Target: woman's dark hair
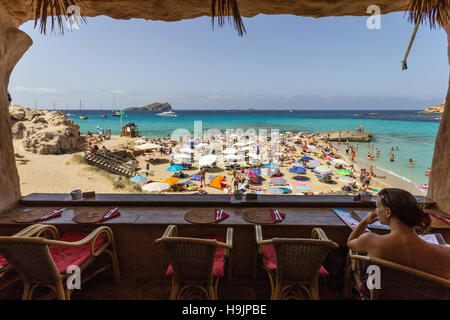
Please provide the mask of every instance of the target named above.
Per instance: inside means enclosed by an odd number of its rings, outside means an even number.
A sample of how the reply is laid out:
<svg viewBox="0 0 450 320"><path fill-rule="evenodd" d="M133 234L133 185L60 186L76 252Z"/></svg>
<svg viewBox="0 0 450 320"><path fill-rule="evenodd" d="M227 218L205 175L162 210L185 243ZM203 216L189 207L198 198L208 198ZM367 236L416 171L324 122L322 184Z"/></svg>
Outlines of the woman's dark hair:
<svg viewBox="0 0 450 320"><path fill-rule="evenodd" d="M395 188L384 188L377 194L383 207L391 209L392 214L405 224L411 227L419 227L423 231L427 229L430 226L431 222L429 215L424 212L415 197L410 193L404 190Z"/></svg>

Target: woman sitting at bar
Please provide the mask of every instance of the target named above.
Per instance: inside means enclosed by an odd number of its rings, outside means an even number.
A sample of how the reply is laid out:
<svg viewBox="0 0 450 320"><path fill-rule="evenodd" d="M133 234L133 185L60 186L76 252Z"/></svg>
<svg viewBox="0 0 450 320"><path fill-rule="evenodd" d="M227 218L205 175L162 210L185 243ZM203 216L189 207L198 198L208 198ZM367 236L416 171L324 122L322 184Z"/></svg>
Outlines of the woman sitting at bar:
<svg viewBox="0 0 450 320"><path fill-rule="evenodd" d="M450 248L440 245L432 244L425 241L420 238L417 233L418 229L424 230L429 227L431 221L429 216L423 212L414 196L408 192L400 189L391 188L387 188L379 191L376 205L376 209L362 220L349 236L347 244L349 248L359 253L366 253L370 256L380 258L394 262L420 270L442 277L446 279L450 279ZM372 232L365 232L367 225L373 223L378 220L382 224L390 226L390 233L382 236Z"/></svg>

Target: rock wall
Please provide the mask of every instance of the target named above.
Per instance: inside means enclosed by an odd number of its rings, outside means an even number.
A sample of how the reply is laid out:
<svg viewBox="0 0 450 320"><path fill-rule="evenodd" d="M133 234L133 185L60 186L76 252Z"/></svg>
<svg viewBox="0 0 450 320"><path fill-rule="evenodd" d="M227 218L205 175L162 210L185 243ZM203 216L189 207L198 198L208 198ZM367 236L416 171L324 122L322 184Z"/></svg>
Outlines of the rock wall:
<svg viewBox="0 0 450 320"><path fill-rule="evenodd" d="M15 161L14 152L12 141L11 123L8 110L9 104L7 92L11 73L17 63L26 51L32 44L31 38L23 32L18 29L19 22L12 18L0 5L0 138L0 212L8 208L17 203L21 196L20 189L20 181Z"/></svg>
<svg viewBox="0 0 450 320"><path fill-rule="evenodd" d="M12 105L9 109L10 116L12 124L12 131L13 139L21 139L24 149L33 153L46 154L56 154L62 147L67 152L73 152L80 151L85 140L79 137L79 125L66 117L64 113L57 111L49 111L29 108L17 105Z"/></svg>
<svg viewBox="0 0 450 320"><path fill-rule="evenodd" d="M439 209L450 215L450 106L450 79L449 81L449 88L446 99L445 105L436 140L433 158L429 187L427 196L435 201L438 205ZM450 63L450 23L444 27L447 34L448 42L448 49L449 65Z"/></svg>

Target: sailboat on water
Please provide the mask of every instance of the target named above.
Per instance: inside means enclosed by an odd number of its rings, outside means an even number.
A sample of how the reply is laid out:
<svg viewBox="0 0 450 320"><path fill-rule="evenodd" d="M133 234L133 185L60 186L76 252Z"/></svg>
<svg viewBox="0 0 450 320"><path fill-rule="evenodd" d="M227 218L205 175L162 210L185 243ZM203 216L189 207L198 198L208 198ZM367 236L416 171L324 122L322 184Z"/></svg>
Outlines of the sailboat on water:
<svg viewBox="0 0 450 320"><path fill-rule="evenodd" d="M103 113L99 116L102 118L107 118L107 115ZM101 105L101 108L103 112L103 105Z"/></svg>
<svg viewBox="0 0 450 320"><path fill-rule="evenodd" d="M112 111L112 116L115 117L120 117L121 115L121 111L116 109L116 95L114 92L114 100L113 105L114 109Z"/></svg>
<svg viewBox="0 0 450 320"><path fill-rule="evenodd" d="M82 102L80 99L80 112L81 110L80 119L83 120L87 120L88 118L88 117L84 111L82 106Z"/></svg>

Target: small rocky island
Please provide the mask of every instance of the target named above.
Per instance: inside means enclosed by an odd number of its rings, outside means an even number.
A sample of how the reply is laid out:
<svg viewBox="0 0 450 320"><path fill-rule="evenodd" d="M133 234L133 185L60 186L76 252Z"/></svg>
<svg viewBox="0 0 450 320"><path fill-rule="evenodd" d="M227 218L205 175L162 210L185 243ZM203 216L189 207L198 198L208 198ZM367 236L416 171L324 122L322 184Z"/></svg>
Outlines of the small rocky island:
<svg viewBox="0 0 450 320"><path fill-rule="evenodd" d="M21 140L24 150L40 154L56 154L62 149L68 153L80 151L84 144L85 140L79 136L79 125L67 118L65 114L59 111L50 111L31 108L18 105L10 105L9 110L12 128L13 139Z"/></svg>
<svg viewBox="0 0 450 320"><path fill-rule="evenodd" d="M152 104L142 107L132 107L124 109L127 111L155 111L162 112L169 111L173 110L171 105L168 103L152 103Z"/></svg>
<svg viewBox="0 0 450 320"><path fill-rule="evenodd" d="M420 113L426 113L439 114L443 114L445 106L445 100L443 104L433 106L428 108L423 111L419 112Z"/></svg>
<svg viewBox="0 0 450 320"><path fill-rule="evenodd" d="M373 137L373 134L369 132L365 132L353 131L345 130L347 131L336 131L324 133L326 135L328 135L328 141L339 141L344 142L348 140L348 141L353 142L370 142L372 137ZM340 133L340 137L339 139L339 135Z"/></svg>

